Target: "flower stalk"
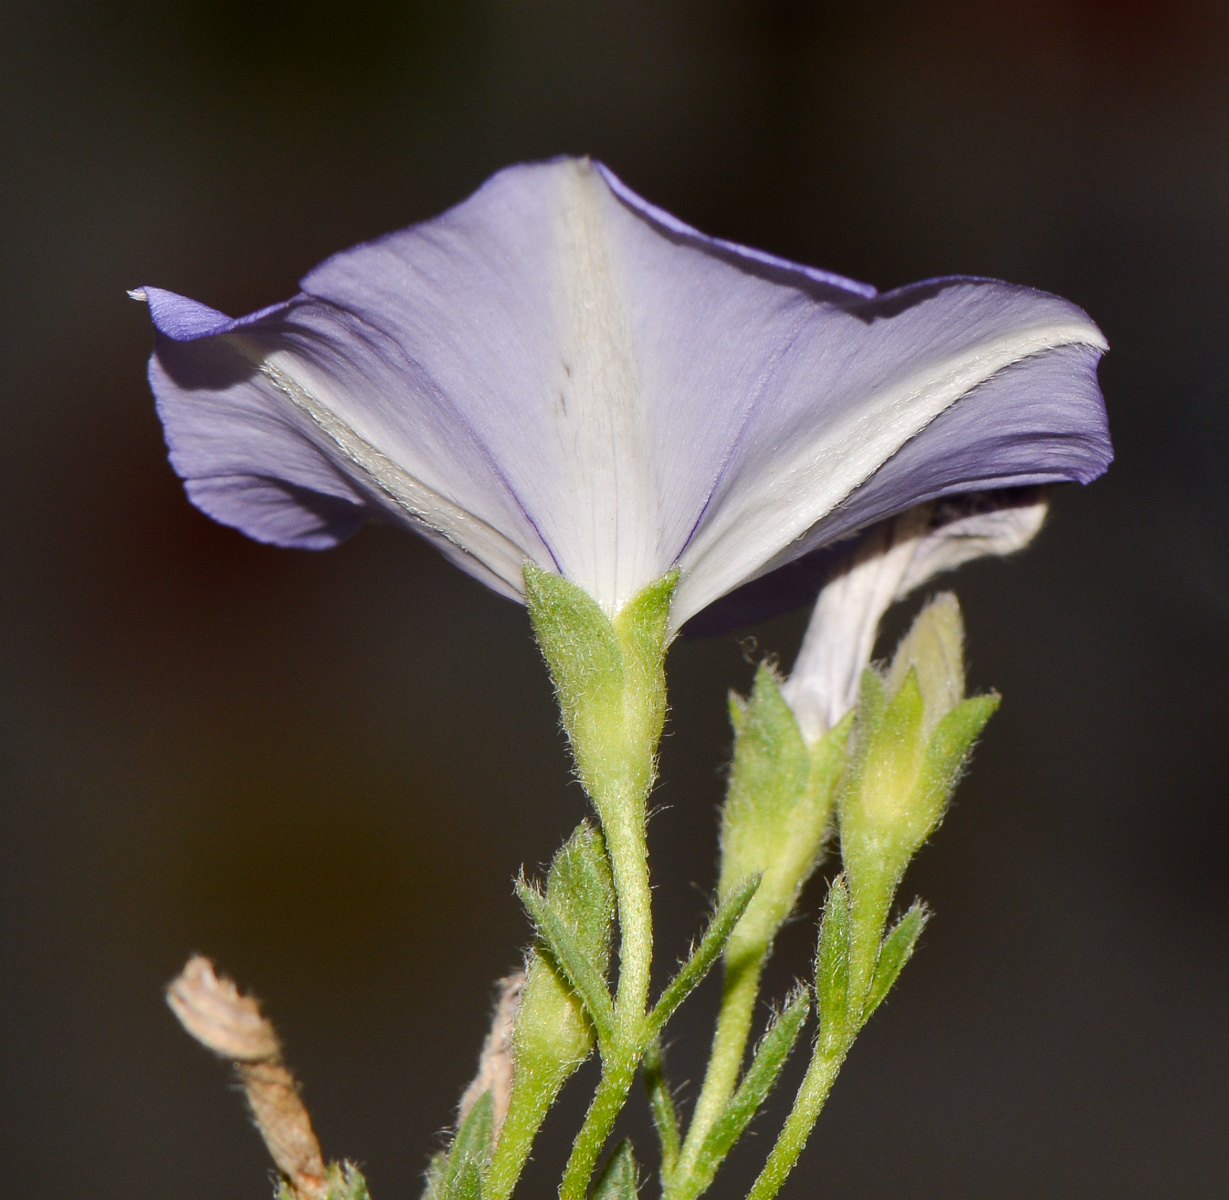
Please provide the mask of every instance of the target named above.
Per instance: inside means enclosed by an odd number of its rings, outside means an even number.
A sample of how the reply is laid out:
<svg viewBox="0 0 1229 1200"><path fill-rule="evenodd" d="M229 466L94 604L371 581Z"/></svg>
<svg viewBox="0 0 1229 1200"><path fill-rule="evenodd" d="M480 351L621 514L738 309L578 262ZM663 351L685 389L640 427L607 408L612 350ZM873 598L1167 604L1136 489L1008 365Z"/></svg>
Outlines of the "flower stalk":
<svg viewBox="0 0 1229 1200"><path fill-rule="evenodd" d="M582 1200L602 1149L623 1106L648 1043L646 1033L653 939L646 829L647 799L656 777L656 754L666 712L664 660L669 640L669 610L678 574L672 573L643 590L611 619L587 593L569 582L527 563L524 570L526 600L534 632L549 667L580 779L600 820L611 868L620 931L618 980L610 1036L600 1044L604 1071L568 1164L560 1190L561 1200Z"/></svg>
<svg viewBox="0 0 1229 1200"><path fill-rule="evenodd" d="M729 788L722 814L720 898L741 878L757 873L762 881L756 894L725 949L723 994L707 1071L677 1165L665 1178L678 1176L680 1188L694 1170L709 1134L731 1100L746 1053L762 972L777 934L794 909L800 891L819 862L832 815L835 791L844 767L848 720L813 745L806 741L771 666L758 669L754 687L746 702L732 697L730 709L735 732L735 748Z"/></svg>

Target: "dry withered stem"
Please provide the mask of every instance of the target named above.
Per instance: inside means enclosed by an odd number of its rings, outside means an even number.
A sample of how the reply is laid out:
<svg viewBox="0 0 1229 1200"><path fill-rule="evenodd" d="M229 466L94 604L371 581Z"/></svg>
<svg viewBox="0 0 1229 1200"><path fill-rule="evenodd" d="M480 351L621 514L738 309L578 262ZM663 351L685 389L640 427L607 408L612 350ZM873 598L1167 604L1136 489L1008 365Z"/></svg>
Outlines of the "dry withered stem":
<svg viewBox="0 0 1229 1200"><path fill-rule="evenodd" d="M195 955L167 989L167 1002L187 1032L204 1046L232 1063L244 1090L253 1118L274 1162L301 1200L324 1200L327 1190L323 1157L295 1079L283 1061L280 1043L271 1022L262 1015L256 999L241 994L230 979L218 975L209 959Z"/></svg>
<svg viewBox="0 0 1229 1200"><path fill-rule="evenodd" d="M493 1095L492 1143L497 1140L509 1107L514 1073L513 1031L526 979L524 971L519 971L499 981L500 994L490 1028L483 1045L477 1073L462 1096L459 1107L458 1126L462 1123L477 1100L489 1090Z"/></svg>

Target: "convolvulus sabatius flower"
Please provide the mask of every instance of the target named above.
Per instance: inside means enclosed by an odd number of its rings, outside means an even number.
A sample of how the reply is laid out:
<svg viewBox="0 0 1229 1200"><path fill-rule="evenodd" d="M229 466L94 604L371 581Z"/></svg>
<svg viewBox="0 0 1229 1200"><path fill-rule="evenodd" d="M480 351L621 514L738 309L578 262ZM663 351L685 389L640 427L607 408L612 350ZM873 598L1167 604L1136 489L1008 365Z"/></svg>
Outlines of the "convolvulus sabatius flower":
<svg viewBox="0 0 1229 1200"><path fill-rule="evenodd" d="M237 320L164 289L143 287L158 334L149 372L175 468L200 509L264 542L312 548L332 546L374 515L406 523L471 574L508 596L521 597L525 562L564 575L614 614L645 586L678 568L672 629L737 587L848 533L931 499L958 493L1063 480L1090 481L1112 456L1094 367L1107 344L1085 312L1056 296L987 279L944 277L878 295L874 288L701 234L641 199L597 162L564 158L508 168L444 215L336 255L310 272L289 300Z"/></svg>

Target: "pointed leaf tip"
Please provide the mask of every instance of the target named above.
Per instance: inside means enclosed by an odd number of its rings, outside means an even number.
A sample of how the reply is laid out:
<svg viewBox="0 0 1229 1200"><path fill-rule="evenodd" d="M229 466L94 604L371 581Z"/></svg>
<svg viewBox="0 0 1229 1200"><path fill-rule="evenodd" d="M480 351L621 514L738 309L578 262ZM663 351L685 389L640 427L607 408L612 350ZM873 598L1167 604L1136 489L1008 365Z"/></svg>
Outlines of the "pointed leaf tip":
<svg viewBox="0 0 1229 1200"><path fill-rule="evenodd" d="M625 1139L616 1148L601 1173L591 1195L591 1200L636 1200L638 1185L638 1170L630 1140Z"/></svg>
<svg viewBox="0 0 1229 1200"><path fill-rule="evenodd" d="M517 894L534 924L543 946L564 978L584 1005L600 1039L607 1041L613 1035L614 1025L613 1003L606 981L569 926L542 894L523 880L519 880L516 886Z"/></svg>
<svg viewBox="0 0 1229 1200"><path fill-rule="evenodd" d="M821 922L817 954L815 986L821 1037L826 1051L831 1052L847 1037L849 1023L850 929L850 895L844 875L837 875L830 885Z"/></svg>
<svg viewBox="0 0 1229 1200"><path fill-rule="evenodd" d="M882 942L863 1014L863 1021L867 1020L883 1001L914 951L919 937L930 917L929 911L920 903L915 903L888 933Z"/></svg>
<svg viewBox="0 0 1229 1200"><path fill-rule="evenodd" d="M743 880L714 913L700 941L664 992L648 1017L648 1027L655 1032L659 1031L683 1002L705 977L724 950L734 930L759 888L761 876L757 874Z"/></svg>
<svg viewBox="0 0 1229 1200"><path fill-rule="evenodd" d="M488 1091L477 1100L459 1127L445 1162L439 1170L429 1176L428 1193L439 1200L481 1200L482 1180L490 1154L493 1124L493 1097Z"/></svg>
<svg viewBox="0 0 1229 1200"><path fill-rule="evenodd" d="M963 653L964 632L962 615L956 596L949 591L936 596L922 609L896 650L886 681L889 694L896 693L910 670L915 671L926 709L925 730L928 734L950 710L964 698L965 688Z"/></svg>

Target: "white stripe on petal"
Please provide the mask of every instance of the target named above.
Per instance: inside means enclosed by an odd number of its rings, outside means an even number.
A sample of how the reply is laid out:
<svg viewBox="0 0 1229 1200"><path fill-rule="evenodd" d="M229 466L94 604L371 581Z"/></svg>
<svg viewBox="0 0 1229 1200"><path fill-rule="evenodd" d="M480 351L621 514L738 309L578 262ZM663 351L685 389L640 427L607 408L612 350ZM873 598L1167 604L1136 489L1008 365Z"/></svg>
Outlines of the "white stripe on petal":
<svg viewBox="0 0 1229 1200"><path fill-rule="evenodd" d="M611 267L606 208L611 203L604 180L586 161L572 164L562 173L558 236L557 280L559 351L562 374L552 432L559 442L558 460L572 476L561 488L570 498L565 510L555 514L553 544L563 574L586 589L611 615L662 572L657 563L658 503L653 477L653 449L632 336Z"/></svg>
<svg viewBox="0 0 1229 1200"><path fill-rule="evenodd" d="M836 421L811 430L801 429L792 444L785 440L753 455L756 469L743 472L713 509L679 559L682 573L672 616L679 625L716 599L738 586L835 508L909 440L957 400L1001 370L1028 357L1063 346L1081 344L1104 348L1104 338L1091 322L1066 321L1017 329L924 365L857 398Z"/></svg>
<svg viewBox="0 0 1229 1200"><path fill-rule="evenodd" d="M523 567L528 554L499 531L410 474L375 447L337 414L337 406L322 398L325 391L318 380L306 381L302 362L290 352L280 351L255 359L255 364L269 383L305 414L359 473L375 495L399 513L481 563L516 595L523 594ZM257 347L232 334L231 340L247 355L260 353Z"/></svg>

